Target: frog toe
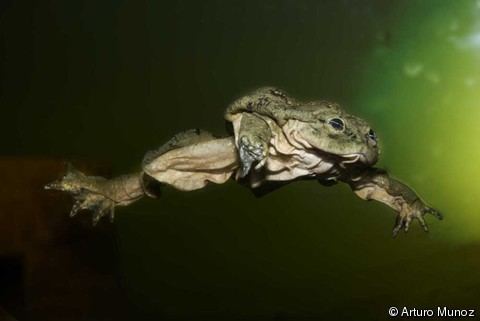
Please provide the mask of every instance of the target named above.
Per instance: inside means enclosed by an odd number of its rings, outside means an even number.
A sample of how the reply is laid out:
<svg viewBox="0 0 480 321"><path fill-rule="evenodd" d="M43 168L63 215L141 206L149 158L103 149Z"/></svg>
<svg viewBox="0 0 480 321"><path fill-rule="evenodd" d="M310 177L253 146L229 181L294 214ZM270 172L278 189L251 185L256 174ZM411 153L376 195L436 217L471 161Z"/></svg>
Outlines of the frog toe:
<svg viewBox="0 0 480 321"><path fill-rule="evenodd" d="M444 216L441 212L435 209L430 207L426 207L423 212L425 214L430 214L437 218L439 220L443 220Z"/></svg>

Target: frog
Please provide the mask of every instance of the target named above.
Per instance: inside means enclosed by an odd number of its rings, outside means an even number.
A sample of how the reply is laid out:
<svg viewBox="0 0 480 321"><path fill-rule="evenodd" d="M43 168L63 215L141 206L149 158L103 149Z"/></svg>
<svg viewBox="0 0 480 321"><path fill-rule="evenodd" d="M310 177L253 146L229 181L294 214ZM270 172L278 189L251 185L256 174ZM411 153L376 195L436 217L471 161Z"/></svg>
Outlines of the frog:
<svg viewBox="0 0 480 321"><path fill-rule="evenodd" d="M181 191L191 191L203 188L211 183L222 184L230 180L236 181L251 189L256 196L261 196L289 183L300 180L315 180L327 187L338 183L347 184L355 194L363 200L380 202L393 209L396 216L392 234L395 238L401 230L408 232L413 221L417 221L425 232L429 231L425 216L430 215L441 220L444 214L427 204L411 187L390 175L386 170L375 167L380 155L379 139L374 129L363 119L347 112L340 104L326 100L303 102L292 97L284 91L275 87L260 87L235 100L226 108L224 116L231 134L218 137L205 130L193 129L180 132L158 148L146 153L137 172L109 179L97 176L89 176L69 165L65 175L59 179L45 185L45 189L62 191L71 194L75 201L70 213L72 217L82 210L89 210L93 212L92 220L94 225L104 216L109 216L113 222L116 207L126 206L144 197L159 198L162 189L168 186Z"/></svg>

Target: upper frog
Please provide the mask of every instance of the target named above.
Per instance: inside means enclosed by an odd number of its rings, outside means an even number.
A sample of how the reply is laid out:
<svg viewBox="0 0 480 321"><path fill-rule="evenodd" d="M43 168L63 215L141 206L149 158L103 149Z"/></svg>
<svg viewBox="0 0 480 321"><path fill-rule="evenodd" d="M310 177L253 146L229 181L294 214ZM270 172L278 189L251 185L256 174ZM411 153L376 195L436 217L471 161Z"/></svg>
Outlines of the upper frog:
<svg viewBox="0 0 480 321"><path fill-rule="evenodd" d="M264 180L288 180L301 176L325 174L337 176L341 168L345 168L346 164L353 164L366 167L373 166L377 161L379 152L377 138L375 132L367 122L344 111L338 104L326 101L300 102L290 97L281 90L271 87L263 87L233 102L226 110L225 118L233 124L235 139L241 163L239 176L243 177L251 172L252 164L257 171L263 170Z"/></svg>

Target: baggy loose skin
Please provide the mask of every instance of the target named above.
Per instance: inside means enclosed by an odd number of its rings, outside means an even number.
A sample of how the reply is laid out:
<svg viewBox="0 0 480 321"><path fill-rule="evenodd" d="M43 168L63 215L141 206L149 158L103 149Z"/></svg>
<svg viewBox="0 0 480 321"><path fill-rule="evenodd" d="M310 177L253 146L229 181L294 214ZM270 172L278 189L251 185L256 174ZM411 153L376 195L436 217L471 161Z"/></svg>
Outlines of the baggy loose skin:
<svg viewBox="0 0 480 321"><path fill-rule="evenodd" d="M186 191L190 191L203 188L210 182L221 184L227 181L238 167L239 163L233 138L229 137L227 138L210 140L172 150L160 156L150 163L145 165L143 169L145 174L150 176L162 183L170 185L179 190Z"/></svg>
<svg viewBox="0 0 480 321"><path fill-rule="evenodd" d="M242 181L254 189L267 182L285 182L301 179L315 178L324 185L331 185L339 181L347 183L360 198L382 202L392 208L397 214L393 235L397 235L400 230L408 231L412 220L418 220L425 231L429 231L424 216L429 213L440 219L442 215L436 210L426 205L411 188L388 175L385 171L374 167L379 155L378 139L373 129L362 119L345 112L338 104L326 101L299 102L280 90L272 87L263 87L235 101L226 109L225 118L233 127L233 137L217 138L205 131L197 129L181 132L157 149L146 153L140 172L107 180L101 177L87 176L71 167L61 180L46 185L46 189L56 189L72 194L76 201L71 212L72 216L82 209L94 210L93 222L97 222L104 214L113 218L115 206L125 206L146 195L154 198L157 194L152 188L152 182L169 186L182 191L191 191L205 187L209 183L221 184L232 178Z"/></svg>

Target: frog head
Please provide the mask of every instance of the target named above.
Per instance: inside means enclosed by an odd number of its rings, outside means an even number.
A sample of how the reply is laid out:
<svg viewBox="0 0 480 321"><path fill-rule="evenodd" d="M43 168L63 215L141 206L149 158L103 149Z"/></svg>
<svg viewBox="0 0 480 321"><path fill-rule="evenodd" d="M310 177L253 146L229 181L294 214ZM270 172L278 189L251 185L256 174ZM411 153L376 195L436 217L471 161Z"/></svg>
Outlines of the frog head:
<svg viewBox="0 0 480 321"><path fill-rule="evenodd" d="M342 167L350 163L365 166L372 166L377 162L379 153L378 140L375 132L368 123L361 119L346 112L338 105L330 102L321 101L301 105L296 108L300 111L310 117L305 117L301 120L294 120L287 123L285 129L291 132L297 142L307 148L339 158L339 163Z"/></svg>

